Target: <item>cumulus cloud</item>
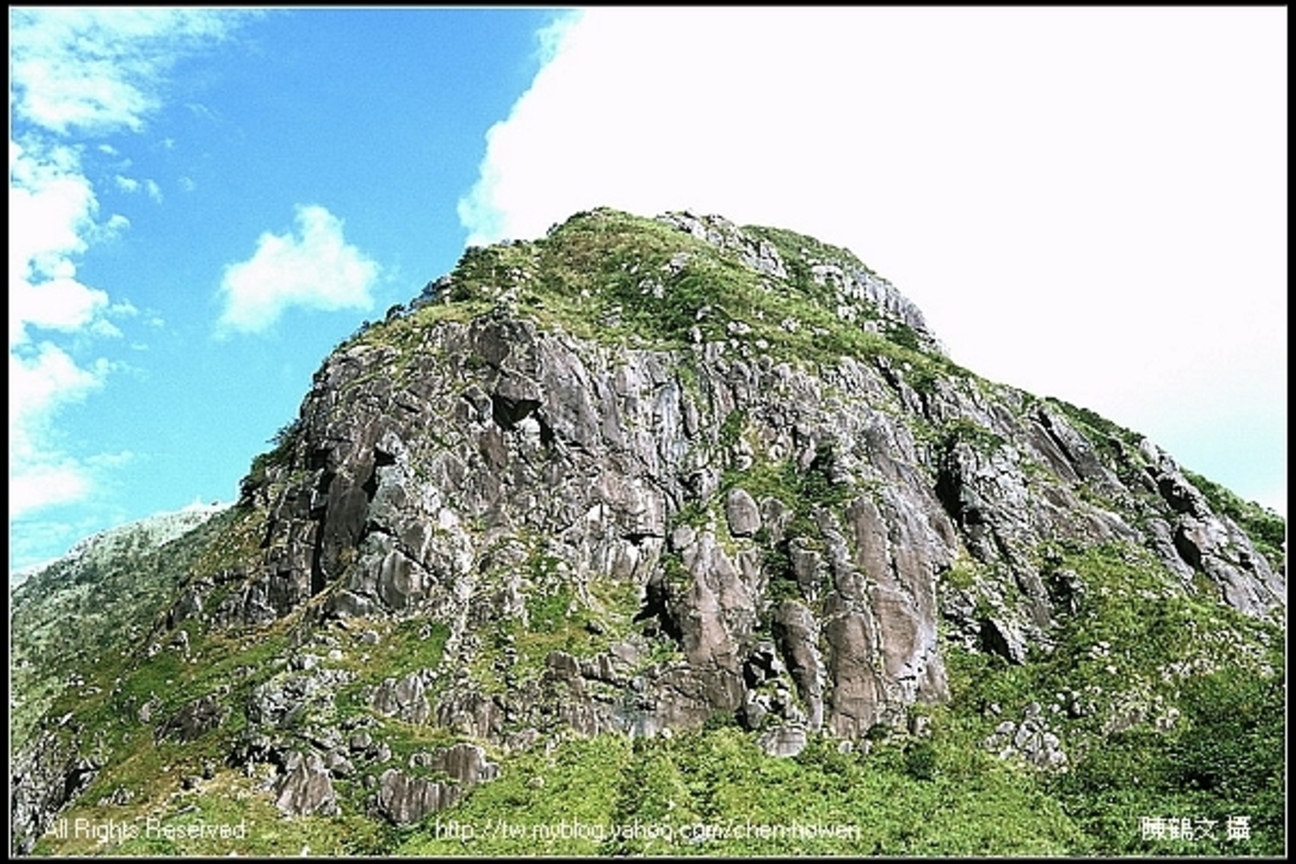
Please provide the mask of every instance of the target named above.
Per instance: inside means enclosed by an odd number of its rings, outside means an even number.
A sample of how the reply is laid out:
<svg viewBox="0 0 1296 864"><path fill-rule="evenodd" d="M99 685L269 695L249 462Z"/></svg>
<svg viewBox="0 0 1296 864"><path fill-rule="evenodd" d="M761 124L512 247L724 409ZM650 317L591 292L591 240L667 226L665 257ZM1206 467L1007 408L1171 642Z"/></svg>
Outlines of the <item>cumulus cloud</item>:
<svg viewBox="0 0 1296 864"><path fill-rule="evenodd" d="M329 311L347 308L367 309L373 305L371 290L378 276L379 266L354 246L344 242L342 221L320 206L297 206L296 217L298 232L279 235L267 232L260 235L255 253L249 260L226 266L220 290L225 306L217 327L222 331L260 332L271 326L287 308L296 306Z"/></svg>
<svg viewBox="0 0 1296 864"><path fill-rule="evenodd" d="M71 455L59 442L58 411L104 386L111 365L103 358L80 362L53 340L62 337L120 337L122 333L108 318L132 310L130 304L111 303L107 291L80 281L76 262L93 244L107 240L129 227L129 219L118 213L101 220L95 188L82 167L80 154L91 145L90 137L143 128L149 114L159 106L166 73L178 56L224 37L246 12L237 11L125 8L16 8L10 11L10 97L11 113L9 213L10 520L37 509L84 499L93 490L95 473L113 464L100 455ZM117 175L111 182L124 191L142 191L160 202L162 192L156 182ZM115 157L122 155L116 147L100 142L93 151Z"/></svg>
<svg viewBox="0 0 1296 864"><path fill-rule="evenodd" d="M12 9L10 21L10 69L14 112L22 119L61 135L74 130L94 133L125 128L138 131L160 103L159 83L178 55L224 37L244 12L195 9L120 8L46 8Z"/></svg>
<svg viewBox="0 0 1296 864"><path fill-rule="evenodd" d="M10 518L14 519L41 507L78 500L92 487L87 467L61 451L52 441L55 436L52 421L56 411L64 405L78 401L102 386L108 370L104 360L83 369L62 349L48 342L12 348L9 355L10 461Z"/></svg>
<svg viewBox="0 0 1296 864"><path fill-rule="evenodd" d="M853 250L918 303L956 361L996 380L1091 407L1183 454L1203 424L1236 415L1238 399L1286 406L1286 32L1284 10L924 9L880 8L751 10L606 8L573 13L545 35L547 61L507 118L490 129L477 181L458 207L471 243L536 236L576 211L606 204L646 215L683 208L797 230ZM1203 473L1259 455L1214 450L1186 462ZM1270 453L1268 473L1285 475L1284 456Z"/></svg>
<svg viewBox="0 0 1296 864"><path fill-rule="evenodd" d="M151 179L140 180L120 174L114 176L113 180L118 190L129 193L145 192L151 199L158 203L162 201L161 189L158 183Z"/></svg>
<svg viewBox="0 0 1296 864"><path fill-rule="evenodd" d="M76 281L76 266L72 257L87 249L86 237L94 232L97 201L90 183L80 172L75 153L66 147L55 147L45 151L24 147L10 140L10 243L9 247L10 321L9 340L11 346L27 341L29 326L73 331L90 323L98 312L108 306L107 294Z"/></svg>
<svg viewBox="0 0 1296 864"><path fill-rule="evenodd" d="M85 250L96 230L111 230L112 220L102 227L94 222L98 204L89 182L80 172L75 153L64 147L26 149L10 141L9 360L10 513L12 519L42 507L81 500L93 486L88 468L56 445L53 419L59 409L102 387L109 368L104 360L81 367L66 351L48 340L35 341L35 332L90 333L98 335L121 335L106 318L110 305L107 293L79 282L74 257Z"/></svg>

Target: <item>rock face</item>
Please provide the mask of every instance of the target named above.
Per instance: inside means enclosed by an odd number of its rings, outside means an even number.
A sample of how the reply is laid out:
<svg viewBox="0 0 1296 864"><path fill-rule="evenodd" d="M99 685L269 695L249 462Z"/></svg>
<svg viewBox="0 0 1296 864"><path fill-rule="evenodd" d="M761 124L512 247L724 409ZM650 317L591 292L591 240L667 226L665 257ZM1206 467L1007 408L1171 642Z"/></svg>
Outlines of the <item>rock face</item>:
<svg viewBox="0 0 1296 864"><path fill-rule="evenodd" d="M870 360L841 356L810 369L741 339L707 341L684 350L625 348L570 334L516 313L508 298L474 319L429 324L406 344L360 338L327 359L303 405L288 464L272 482L244 490L268 504L266 549L260 570L217 611L216 620L257 625L285 616L318 597L324 616L421 616L448 625L447 653L468 665L481 653L481 634L517 617L537 592L563 591L584 608L596 582L621 582L640 596L636 615L676 641L683 660L663 667L624 670L634 688L602 680L606 692L593 695L577 662L549 670L538 685L566 689L568 720L588 732L614 728L646 732L760 704L742 672L760 643L773 641L808 727L856 737L878 722L900 723L909 704L948 698L937 637L937 580L961 554L1000 569L1012 589L986 592L993 614L975 619L954 599L943 612L987 647L1021 663L1030 645L1046 645L1056 602L1033 551L1046 541L1128 539L1147 544L1184 578L1203 571L1232 605L1254 615L1282 607L1286 585L1240 531L1213 512L1167 456L1145 441L1115 454L1134 482L1123 482L1064 413L1052 404L962 374L927 378L883 352ZM470 679L429 703L416 677L386 683L374 697L374 709L415 722L455 718L481 738L503 740L535 703L526 688L486 698L489 682ZM878 322L901 322L935 346L916 308L861 267L809 262L811 283L872 305ZM677 214L663 220L719 248L776 285L790 266L778 248L725 222ZM1082 487L1108 496L1110 508L1078 495ZM618 665L610 650L586 662Z"/></svg>
<svg viewBox="0 0 1296 864"><path fill-rule="evenodd" d="M398 680L389 677L374 695L372 703L374 710L389 716L398 716L410 723L420 724L426 721L430 713L430 707L424 693L424 689L421 678L414 673Z"/></svg>
<svg viewBox="0 0 1296 864"><path fill-rule="evenodd" d="M185 742L194 740L221 725L228 715L228 710L215 697L207 695L186 704L161 726L157 731L156 736L159 740L170 739Z"/></svg>
<svg viewBox="0 0 1296 864"><path fill-rule="evenodd" d="M286 815L333 815L339 811L329 772L319 754L314 752L305 753L295 751L288 756L284 774L277 788L276 806Z"/></svg>
<svg viewBox="0 0 1296 864"><path fill-rule="evenodd" d="M1066 754L1060 747L1060 739L1048 728L1039 703L1031 703L1026 709L1020 725L1007 719L996 727L995 731L985 742L986 748L998 754L1001 758L1008 759L1018 757L1039 768L1050 771L1064 770L1068 761Z"/></svg>
<svg viewBox="0 0 1296 864"><path fill-rule="evenodd" d="M18 854L27 855L59 810L79 795L94 779L101 765L93 759L79 755L73 742L52 731L46 731L36 738L15 760L11 767L11 849Z"/></svg>
<svg viewBox="0 0 1296 864"><path fill-rule="evenodd" d="M449 780L432 780L409 775L395 768L386 770L380 778L374 808L378 814L397 826L414 824L429 814L449 808L458 803L466 792L480 783L492 781L498 774L498 765L488 761L482 748L467 744L459 744L435 754L415 754L411 759L412 767L428 768L448 776Z"/></svg>
<svg viewBox="0 0 1296 864"><path fill-rule="evenodd" d="M374 811L402 826L451 805L494 773L481 748L449 749L404 766L369 730L338 725L340 699L390 723L436 726L507 751L556 730L652 735L732 716L775 755L799 753L811 732L859 739L879 725L905 729L912 705L949 700L941 636L1019 663L1050 647L1058 616L1072 614L1088 588L1047 550L1119 543L1144 550L1165 573L1165 591L1209 591L1248 616L1283 616L1286 575L1154 444L1070 406L985 381L949 362L915 306L845 251L775 229L742 229L719 218L674 213L655 221L595 210L554 229L545 241L475 250L413 303L341 345L323 362L293 424L244 481L239 508L257 541L238 564L187 582L158 630L173 630L182 622L242 633L290 619L295 660L252 689L241 707L250 726L230 761L276 763L278 804L285 813L331 813L334 778L370 770ZM989 745L1052 769L1066 760L1038 716L1028 716ZM163 736L188 741L224 722L216 706L198 700L166 720ZM413 625L408 664L374 624ZM346 689L376 655L392 669L360 692ZM328 649L326 659L295 650L312 640Z"/></svg>
<svg viewBox="0 0 1296 864"><path fill-rule="evenodd" d="M500 287L494 308L467 320L441 320L394 339L360 338L328 357L303 405L286 465L245 493L268 507L264 560L255 574L218 609L215 620L258 626L317 601L321 616L424 616L448 626L447 655L464 668L486 653L484 636L525 615L535 596L560 592L574 607L598 611L595 586L616 582L639 597L633 615L678 645L679 661L636 669L619 658L648 649L641 630L589 657L550 662L542 676L498 692L491 679L469 676L429 701L416 677L386 682L373 697L374 710L415 722L441 722L493 741L545 721L535 707L556 691L554 711L583 732L617 729L645 733L734 711L751 725L771 700L742 671L771 643L791 695L782 713L842 736L860 736L878 721L898 725L914 701L941 702L948 694L936 629L942 613L984 647L1022 663L1030 646L1046 646L1061 595L1048 585L1035 550L1045 542L1131 540L1151 547L1176 574L1205 573L1229 603L1255 616L1283 608L1286 585L1242 533L1211 509L1165 454L1143 440L1105 458L1058 406L963 374L932 375L885 352L806 366L738 337L702 342L685 349L631 348L583 338L517 313L515 291ZM829 302L856 300L873 309L872 330L905 324L937 364L944 361L916 308L860 265L801 259L811 287L836 290ZM676 214L663 220L735 258L775 291L794 268L777 246L721 220ZM936 583L961 555L995 568L1006 580L982 593L991 614L978 615L957 596L938 601ZM695 260L679 253L664 264L667 274ZM454 296L459 275L439 284L443 296Z"/></svg>

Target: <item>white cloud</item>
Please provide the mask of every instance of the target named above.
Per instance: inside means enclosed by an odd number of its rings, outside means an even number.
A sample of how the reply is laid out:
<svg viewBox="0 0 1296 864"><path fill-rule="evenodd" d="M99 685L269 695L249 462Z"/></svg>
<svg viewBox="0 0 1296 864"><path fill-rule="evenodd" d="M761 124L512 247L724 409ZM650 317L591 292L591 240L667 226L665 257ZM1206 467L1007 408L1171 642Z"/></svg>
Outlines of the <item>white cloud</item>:
<svg viewBox="0 0 1296 864"><path fill-rule="evenodd" d="M162 195L160 187L156 181L146 178L144 181L118 174L113 178L117 189L127 193L135 193L143 191L153 200L159 204L162 200Z"/></svg>
<svg viewBox="0 0 1296 864"><path fill-rule="evenodd" d="M141 130L147 115L159 106L158 83L179 54L223 38L239 17L250 13L244 10L159 9L136 7L60 9L50 8L12 9L10 21L10 62L13 108L19 118L61 135L71 131L96 132L120 129Z"/></svg>
<svg viewBox="0 0 1296 864"><path fill-rule="evenodd" d="M10 307L11 318L10 345L26 341L26 327L31 326L68 331L79 330L93 323L97 313L107 305L107 296L104 292L89 288L73 279L51 279L36 286L24 281L11 282Z"/></svg>
<svg viewBox="0 0 1296 864"><path fill-rule="evenodd" d="M9 357L10 519L50 505L80 501L93 487L86 466L56 446L53 418L59 409L102 386L108 368L102 361L83 368L65 351L47 340L33 345L32 331L110 335L117 330L104 316L110 306L107 293L79 282L73 257L87 249L87 237L95 235L97 202L72 150L59 146L43 152L30 144L27 149L10 140Z"/></svg>
<svg viewBox="0 0 1296 864"><path fill-rule="evenodd" d="M1257 415L1245 405L1286 405L1286 11L1278 9L748 9L740 17L719 9L586 9L547 35L549 61L505 120L491 128L478 181L459 206L471 243L537 236L575 211L604 204L648 215L683 207L798 230L853 250L919 304L956 361L993 379L1077 402L1150 435L1173 453L1189 445L1207 420ZM1270 476L1286 478L1283 453L1218 450L1191 467L1218 479L1242 460L1265 459Z"/></svg>
<svg viewBox="0 0 1296 864"><path fill-rule="evenodd" d="M106 364L100 363L88 369L80 367L65 351L49 342L44 342L20 351L11 352L9 360L10 415L21 415L28 419L21 428L24 432L37 428L60 403L79 399L101 385ZM20 435L18 441L28 440Z"/></svg>
<svg viewBox="0 0 1296 864"><path fill-rule="evenodd" d="M80 172L74 152L60 146L44 152L22 146L10 140L10 204L9 259L10 309L9 341L11 346L27 341L29 326L72 331L90 324L108 302L107 294L76 281L76 267L72 257L87 249L86 237L94 231L97 201L88 180Z"/></svg>
<svg viewBox="0 0 1296 864"><path fill-rule="evenodd" d="M130 227L130 220L122 214L113 213L103 225L94 226L90 234L90 239L96 242L109 240L114 238L121 232Z"/></svg>
<svg viewBox="0 0 1296 864"><path fill-rule="evenodd" d="M282 235L266 232L258 239L256 251L249 260L226 266L221 288L225 306L218 325L220 331L260 332L272 325L287 308L298 306L330 311L346 308L368 309L373 305L371 290L378 276L379 265L343 239L342 222L322 206L297 206L296 219L299 233Z"/></svg>
<svg viewBox="0 0 1296 864"><path fill-rule="evenodd" d="M34 511L53 505L73 503L85 499L90 494L92 486L83 467L73 459L64 456L60 461L47 461L27 466L19 473L11 473L9 484L9 511L11 519L18 519Z"/></svg>
<svg viewBox="0 0 1296 864"><path fill-rule="evenodd" d="M113 182L123 192L130 193L143 192L158 203L162 203L162 189L155 180L149 179L139 180L119 174L113 177ZM131 222L122 216L113 216L113 219L122 219L127 225Z"/></svg>
<svg viewBox="0 0 1296 864"><path fill-rule="evenodd" d="M11 114L9 210L10 521L34 509L81 500L93 491L95 473L113 466L103 455L70 455L60 445L56 415L61 409L103 386L110 366L103 358L81 365L50 339L60 336L120 337L123 333L105 316L129 313L129 304L111 305L107 292L78 281L76 260L94 244L108 240L130 226L129 218L117 213L99 222L96 191L81 167L80 153L91 146L106 156L122 155L108 143L92 144L86 137L142 128L149 113L159 106L164 74L179 55L219 39L247 12L140 8L18 8L10 11L10 96ZM162 194L156 182L119 175L112 180L122 191L143 191L158 201ZM122 158L118 171L130 166L130 159Z"/></svg>
<svg viewBox="0 0 1296 864"><path fill-rule="evenodd" d="M11 349L9 354L10 462L10 518L14 519L38 508L82 499L91 490L92 483L86 466L61 451L53 441L54 433L52 420L58 409L101 387L108 371L107 364L102 361L84 369L62 349L48 342Z"/></svg>

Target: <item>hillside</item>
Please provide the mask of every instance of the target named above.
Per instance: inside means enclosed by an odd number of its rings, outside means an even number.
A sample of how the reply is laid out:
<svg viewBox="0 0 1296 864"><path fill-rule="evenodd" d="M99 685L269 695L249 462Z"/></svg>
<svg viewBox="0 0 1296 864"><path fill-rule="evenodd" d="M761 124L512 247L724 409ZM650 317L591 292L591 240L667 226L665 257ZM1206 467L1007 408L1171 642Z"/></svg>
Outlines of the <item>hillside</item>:
<svg viewBox="0 0 1296 864"><path fill-rule="evenodd" d="M541 239L468 250L454 270L337 347L320 367L296 417L252 465L236 505L155 552L156 567L105 563L70 578L135 603L147 626L79 627L90 606L69 602L68 567L36 573L13 596L14 645L36 645L39 628L60 621L62 649L41 640L46 690L10 696L49 709L11 729L13 846L31 854L454 854L780 854L1279 854L1284 849L1285 523L1185 469L1153 442L1079 407L985 380L949 359L917 307L849 252L791 232L674 212L653 220L599 209L575 215ZM100 838L58 826L106 826Z"/></svg>
<svg viewBox="0 0 1296 864"><path fill-rule="evenodd" d="M171 604L194 554L220 530L223 507L197 505L174 513L162 514L96 534L77 544L62 558L33 571L10 585L10 755L25 742L32 726L63 688L81 686L78 670L98 664L105 653L123 651L142 640L157 613Z"/></svg>

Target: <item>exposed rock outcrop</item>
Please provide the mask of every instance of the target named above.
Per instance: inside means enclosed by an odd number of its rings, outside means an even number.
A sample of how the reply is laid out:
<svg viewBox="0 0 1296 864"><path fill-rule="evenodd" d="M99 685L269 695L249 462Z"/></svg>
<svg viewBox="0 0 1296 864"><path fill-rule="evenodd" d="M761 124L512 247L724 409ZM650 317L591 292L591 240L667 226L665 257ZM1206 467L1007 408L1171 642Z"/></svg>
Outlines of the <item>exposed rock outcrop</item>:
<svg viewBox="0 0 1296 864"><path fill-rule="evenodd" d="M229 715L229 709L225 706L213 695L206 695L184 705L155 731L157 740L171 739L181 742L192 741L220 726Z"/></svg>
<svg viewBox="0 0 1296 864"><path fill-rule="evenodd" d="M396 768L388 769L380 778L374 804L376 812L397 826L414 824L428 815L454 806L468 790L481 783L493 780L498 774L498 765L487 760L484 751L475 745L459 744L434 754L416 754L411 758L412 768L427 768L448 776L449 780L431 779L410 775Z"/></svg>
<svg viewBox="0 0 1296 864"><path fill-rule="evenodd" d="M1061 747L1059 737L1050 730L1039 703L1031 703L1026 709L1020 724L1008 719L998 725L993 733L985 742L985 747L1004 759L1020 758L1038 768L1050 771L1064 771L1068 764L1068 757Z"/></svg>
<svg viewBox="0 0 1296 864"><path fill-rule="evenodd" d="M520 680L506 659L506 690L475 673L429 695L416 675L385 682L372 696L375 711L414 723L435 722L491 741L560 721L590 733L612 728L641 733L730 713L757 726L773 703L744 677L744 664L760 644L773 645L794 689L795 715L812 728L858 737L879 721L901 726L908 705L949 698L936 623L946 616L977 645L1021 664L1032 647L1047 652L1060 604L1071 602L1035 551L1049 542L1131 541L1153 549L1174 573L1204 572L1231 605L1257 616L1284 604L1284 581L1155 447L1119 445L1115 467L1057 406L961 373L934 377L887 354L804 365L736 337L679 350L617 347L544 326L516 312L516 292L487 315L428 324L405 342L362 338L334 352L321 369L303 406L288 461L261 486L269 508L263 565L219 608L215 619L257 626L315 600L326 617L422 616L449 626L446 654L464 669L489 652L481 635L527 613L529 597L561 591L571 610L596 608L591 586L622 583L639 597L636 617L678 645L678 662L599 676L586 673L597 656L544 660L541 675ZM813 259L799 261L807 290L865 302L880 322L907 326L944 363L917 310L864 267ZM722 220L675 214L663 220L733 256L772 291L792 278L787 252ZM937 598L937 582L962 553L1002 575L970 595ZM671 301L670 277L696 265L701 253L679 254L662 265L663 304ZM459 275L440 285L442 303L459 291Z"/></svg>
<svg viewBox="0 0 1296 864"><path fill-rule="evenodd" d="M339 812L336 797L329 771L320 755L313 751L308 752L294 751L288 757L276 791L276 805L285 815L332 815Z"/></svg>
<svg viewBox="0 0 1296 864"><path fill-rule="evenodd" d="M238 671L244 685L177 704L135 695L127 708L166 740L188 742L222 729L231 709L248 721L229 745L228 764L269 774L277 807L289 815L337 813L339 789L359 789L369 811L400 827L452 806L499 770L487 759L570 733L650 736L734 719L773 756L795 756L818 734L870 740L893 729L924 737L930 715L913 706L949 701L945 646L955 644L1021 664L1053 651L1062 620L1079 615L1093 593L1068 558L1102 547L1140 556L1159 595L1202 594L1254 618L1282 619L1286 607L1284 567L1157 446L1084 410L985 381L951 363L916 307L849 253L794 234L678 212L652 221L600 210L574 217L541 241L469 250L455 271L337 348L321 365L295 419L246 479L216 566L195 567L154 623L148 656L196 658L205 627L228 644L265 631L284 641L271 661ZM14 836L26 845L96 769L76 745L24 751L14 768ZM1003 723L985 745L1048 771L1068 765L1062 741L1036 708ZM472 743L407 754L429 725Z"/></svg>
<svg viewBox="0 0 1296 864"><path fill-rule="evenodd" d="M17 756L10 769L11 848L18 854L27 855L64 805L78 797L94 779L102 764L96 758L80 754L76 741L50 729L41 733Z"/></svg>

